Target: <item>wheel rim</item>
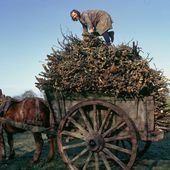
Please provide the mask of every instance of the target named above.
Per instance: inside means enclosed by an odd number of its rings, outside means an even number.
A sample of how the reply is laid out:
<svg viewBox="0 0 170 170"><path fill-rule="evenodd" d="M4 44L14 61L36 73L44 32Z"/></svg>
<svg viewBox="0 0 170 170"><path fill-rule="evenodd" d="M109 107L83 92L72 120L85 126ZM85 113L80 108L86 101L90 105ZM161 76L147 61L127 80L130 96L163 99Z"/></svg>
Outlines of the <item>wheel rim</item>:
<svg viewBox="0 0 170 170"><path fill-rule="evenodd" d="M63 160L68 166L70 169L75 170L82 169L80 170L93 169L97 170L102 169L110 170L114 167L127 170L131 168L136 158L137 146L137 140L135 131L134 127L125 112L119 108L112 104L102 100L87 100L79 103L71 108L66 115L61 121L58 130L57 141L60 154ZM124 146L118 145L125 140L131 141L129 146Z"/></svg>

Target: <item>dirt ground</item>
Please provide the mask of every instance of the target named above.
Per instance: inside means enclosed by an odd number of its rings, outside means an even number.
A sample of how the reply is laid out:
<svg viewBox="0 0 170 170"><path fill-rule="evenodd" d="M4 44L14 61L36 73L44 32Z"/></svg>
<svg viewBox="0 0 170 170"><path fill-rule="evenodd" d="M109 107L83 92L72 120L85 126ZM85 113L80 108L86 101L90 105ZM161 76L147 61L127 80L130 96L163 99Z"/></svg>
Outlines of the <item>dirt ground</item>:
<svg viewBox="0 0 170 170"><path fill-rule="evenodd" d="M48 143L47 139L44 134L43 136L45 143L43 149L42 155L39 163L33 166L29 163L34 151L34 143L33 138L30 132L27 132L23 134L18 134L14 136L15 144L14 143L15 148L15 152L16 154L14 159L12 160L8 160L0 161L0 170L33 170L53 170L51 169L60 170L67 169L57 153L56 154L54 160L48 163L45 162L45 159L48 152ZM166 133L164 139L158 142L153 142L151 145L149 149L141 159L137 163L136 161L132 170L170 170L170 133ZM7 150L8 152L8 147Z"/></svg>

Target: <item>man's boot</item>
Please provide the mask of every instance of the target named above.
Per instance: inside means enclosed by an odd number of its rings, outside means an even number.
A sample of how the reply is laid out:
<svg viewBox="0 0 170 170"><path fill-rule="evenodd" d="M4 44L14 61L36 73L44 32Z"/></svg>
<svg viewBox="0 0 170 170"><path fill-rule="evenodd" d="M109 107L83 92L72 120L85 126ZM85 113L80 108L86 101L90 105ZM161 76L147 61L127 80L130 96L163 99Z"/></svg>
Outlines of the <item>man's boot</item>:
<svg viewBox="0 0 170 170"><path fill-rule="evenodd" d="M109 31L108 33L112 43L114 40L114 31Z"/></svg>

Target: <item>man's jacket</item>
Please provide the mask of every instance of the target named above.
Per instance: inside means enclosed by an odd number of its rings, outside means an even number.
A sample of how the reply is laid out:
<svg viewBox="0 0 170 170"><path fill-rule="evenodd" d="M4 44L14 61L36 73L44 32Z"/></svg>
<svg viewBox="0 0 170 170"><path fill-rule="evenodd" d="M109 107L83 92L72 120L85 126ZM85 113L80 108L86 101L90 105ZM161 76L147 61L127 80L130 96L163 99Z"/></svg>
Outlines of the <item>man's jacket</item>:
<svg viewBox="0 0 170 170"><path fill-rule="evenodd" d="M102 10L86 10L88 11L83 11L80 15L80 20L79 20L83 27L83 32L87 32L90 29L94 29L94 31L99 33L101 35L106 31L110 29L112 29L112 24L113 22L111 16L106 12Z"/></svg>

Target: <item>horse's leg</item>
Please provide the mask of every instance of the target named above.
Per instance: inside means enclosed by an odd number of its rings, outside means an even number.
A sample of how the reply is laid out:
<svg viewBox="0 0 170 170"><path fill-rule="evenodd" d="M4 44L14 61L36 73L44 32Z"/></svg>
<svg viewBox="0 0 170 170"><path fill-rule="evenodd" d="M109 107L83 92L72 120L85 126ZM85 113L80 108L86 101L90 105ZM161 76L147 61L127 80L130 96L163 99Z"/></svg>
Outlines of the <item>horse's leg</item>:
<svg viewBox="0 0 170 170"><path fill-rule="evenodd" d="M13 134L11 133L7 133L7 136L9 148L9 155L8 159L13 159L15 155L14 146Z"/></svg>
<svg viewBox="0 0 170 170"><path fill-rule="evenodd" d="M33 133L34 138L35 142L35 150L32 161L31 162L31 163L35 163L38 162L41 154L43 145L43 141L41 133L36 132L38 133Z"/></svg>
<svg viewBox="0 0 170 170"><path fill-rule="evenodd" d="M6 158L5 147L4 139L3 134L3 128L1 123L0 126L0 160L2 160Z"/></svg>
<svg viewBox="0 0 170 170"><path fill-rule="evenodd" d="M48 137L48 141L50 146L47 158L46 162L47 161L48 163L51 159L52 161L52 159L54 155L54 137Z"/></svg>

